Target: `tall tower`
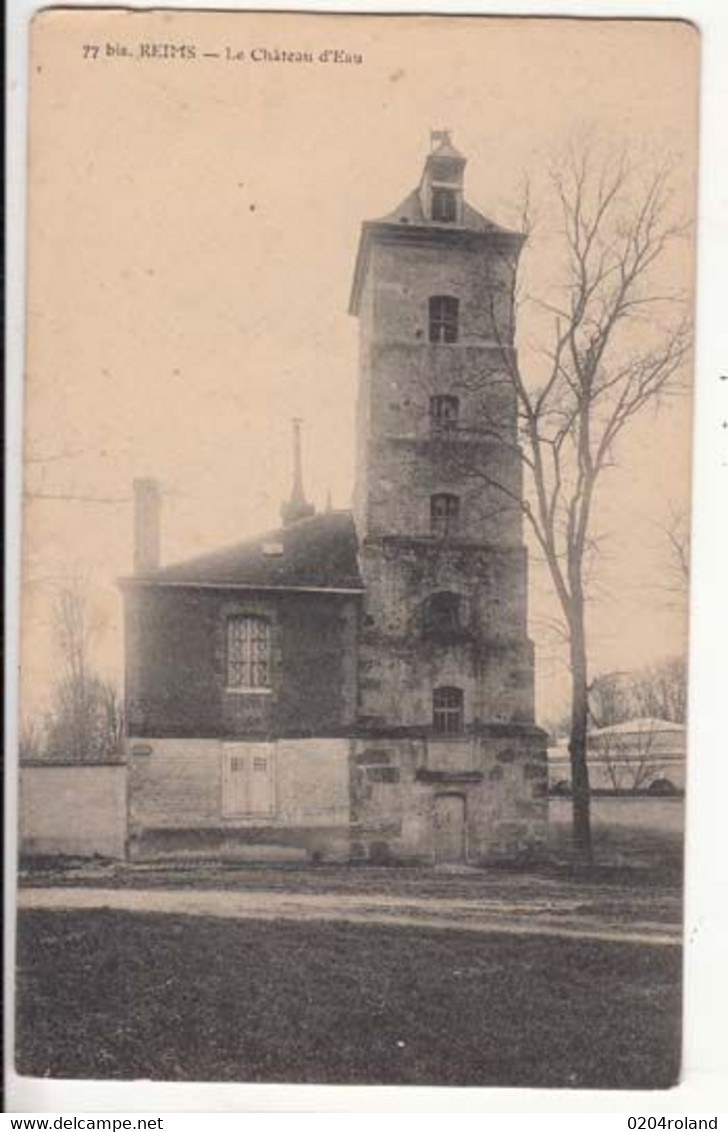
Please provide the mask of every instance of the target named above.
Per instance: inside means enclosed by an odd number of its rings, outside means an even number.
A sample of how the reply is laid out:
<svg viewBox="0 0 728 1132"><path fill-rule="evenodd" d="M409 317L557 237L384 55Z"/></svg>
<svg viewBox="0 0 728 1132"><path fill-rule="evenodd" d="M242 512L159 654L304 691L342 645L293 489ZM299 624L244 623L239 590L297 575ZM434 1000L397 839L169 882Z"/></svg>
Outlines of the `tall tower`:
<svg viewBox="0 0 728 1132"><path fill-rule="evenodd" d="M523 237L489 221L464 200L465 157L456 150L447 131L434 131L419 185L389 216L363 224L349 308L360 323L360 367L357 414L357 472L354 507L366 593L360 651L360 721L373 729L398 729L455 736L497 724L533 723L533 654L526 627L527 562L519 503L522 487L516 428L516 399L506 368L514 361L514 282Z"/></svg>

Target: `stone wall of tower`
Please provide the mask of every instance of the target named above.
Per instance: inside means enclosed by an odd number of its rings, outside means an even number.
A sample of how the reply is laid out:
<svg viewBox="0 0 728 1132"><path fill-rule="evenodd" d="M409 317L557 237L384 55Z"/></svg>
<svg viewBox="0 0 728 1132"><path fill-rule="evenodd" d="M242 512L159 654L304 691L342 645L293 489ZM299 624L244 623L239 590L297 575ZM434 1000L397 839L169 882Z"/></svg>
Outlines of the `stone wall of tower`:
<svg viewBox="0 0 728 1132"><path fill-rule="evenodd" d="M363 721L373 726L428 727L432 720L432 692L437 686L454 685L463 689L466 726L499 722L530 723L533 719L533 652L526 629L526 558L521 510L515 503L522 491L521 464L515 447L516 399L506 372L512 334L513 244L479 234L446 232L439 228L411 241L398 230L392 240L373 241L359 307L361 341L358 422L358 469L355 511L361 547L361 565L367 588L360 645L359 712ZM428 637L425 612L429 598L440 590L461 596L462 629L448 641ZM429 343L428 302L432 295L451 295L459 299L459 340L452 344ZM434 538L430 529L430 497L443 491L460 498L461 519L455 540ZM459 397L459 422L453 432L432 431L429 398L445 393ZM494 480L507 489L505 493L488 485Z"/></svg>
<svg viewBox="0 0 728 1132"><path fill-rule="evenodd" d="M505 495L486 488L489 472L517 498L521 490L521 464L514 449L516 412L514 392L505 372L504 354L510 341L512 265L504 248L484 252L482 239L474 243L374 245L360 305L360 381L358 405L358 460L355 511L360 538L386 533L427 534L429 530L429 498L434 490L456 490L463 498L464 534L475 540L521 545L522 517L518 507L508 507ZM435 344L428 342L428 300L439 293L458 296L460 333L456 344ZM455 394L460 400L460 417L456 446L432 435L430 424L430 397L440 394ZM465 468L480 470L481 476L465 474ZM486 422L493 434L483 432ZM414 506L417 518L407 511Z"/></svg>
<svg viewBox="0 0 728 1132"><path fill-rule="evenodd" d="M376 541L365 544L362 561L367 590L359 652L359 676L360 718L371 727L429 728L432 717L432 691L439 686L462 687L466 725L533 722L533 648L525 633L525 553L522 549L465 551L410 542ZM462 629L445 640L427 630L426 611L429 596L444 589L462 596Z"/></svg>

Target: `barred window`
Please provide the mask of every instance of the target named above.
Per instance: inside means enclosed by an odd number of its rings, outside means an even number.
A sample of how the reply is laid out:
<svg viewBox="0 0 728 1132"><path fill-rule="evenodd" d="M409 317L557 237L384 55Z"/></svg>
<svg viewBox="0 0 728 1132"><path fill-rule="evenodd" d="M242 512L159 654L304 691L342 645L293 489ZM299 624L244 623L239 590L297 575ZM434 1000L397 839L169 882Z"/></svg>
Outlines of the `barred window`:
<svg viewBox="0 0 728 1132"><path fill-rule="evenodd" d="M231 617L227 623L227 687L232 688L253 689L270 687L270 623L266 618L251 616Z"/></svg>
<svg viewBox="0 0 728 1132"><path fill-rule="evenodd" d="M458 326L459 302L457 298L445 295L437 295L429 298L429 341L433 343L455 343L458 339Z"/></svg>
<svg viewBox="0 0 728 1132"><path fill-rule="evenodd" d="M445 493L440 493L432 496L430 502L430 515L431 531L435 536L443 537L456 533L460 514L460 500L456 495Z"/></svg>
<svg viewBox="0 0 728 1132"><path fill-rule="evenodd" d="M446 431L455 429L457 425L459 416L459 397L452 395L436 395L430 398L430 416L432 428L437 431Z"/></svg>
<svg viewBox="0 0 728 1132"><path fill-rule="evenodd" d="M463 731L463 691L456 687L445 686L435 689L433 695L433 727L436 732L442 734L455 734Z"/></svg>
<svg viewBox="0 0 728 1132"><path fill-rule="evenodd" d="M444 223L454 223L457 218L457 200L455 191L447 188L435 188L432 192L432 219L437 222Z"/></svg>

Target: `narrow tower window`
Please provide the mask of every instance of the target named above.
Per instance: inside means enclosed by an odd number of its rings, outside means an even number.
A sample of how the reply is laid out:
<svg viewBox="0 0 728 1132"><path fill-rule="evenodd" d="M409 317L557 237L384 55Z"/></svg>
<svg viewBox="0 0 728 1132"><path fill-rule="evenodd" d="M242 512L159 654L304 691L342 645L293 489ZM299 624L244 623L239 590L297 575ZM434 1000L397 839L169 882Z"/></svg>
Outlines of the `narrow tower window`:
<svg viewBox="0 0 728 1132"><path fill-rule="evenodd" d="M250 616L231 617L227 623L227 687L233 689L254 689L270 687L270 622L265 618Z"/></svg>
<svg viewBox="0 0 728 1132"><path fill-rule="evenodd" d="M459 304L458 299L451 296L434 296L429 299L429 341L435 343L455 343L458 339L458 324Z"/></svg>
<svg viewBox="0 0 728 1132"><path fill-rule="evenodd" d="M430 506L431 532L436 535L442 537L456 533L460 515L460 500L456 495L445 493L439 493L431 497Z"/></svg>
<svg viewBox="0 0 728 1132"><path fill-rule="evenodd" d="M433 695L433 727L435 732L441 734L456 734L463 732L463 707L464 699L462 689L456 687L446 686L435 689Z"/></svg>
<svg viewBox="0 0 728 1132"><path fill-rule="evenodd" d="M459 400L457 396L451 395L437 395L430 398L430 417L433 430L440 431L446 431L453 430L457 427L459 415Z"/></svg>
<svg viewBox="0 0 728 1132"><path fill-rule="evenodd" d="M432 193L432 219L437 222L444 223L454 223L457 219L457 199L455 190L446 188L433 188Z"/></svg>

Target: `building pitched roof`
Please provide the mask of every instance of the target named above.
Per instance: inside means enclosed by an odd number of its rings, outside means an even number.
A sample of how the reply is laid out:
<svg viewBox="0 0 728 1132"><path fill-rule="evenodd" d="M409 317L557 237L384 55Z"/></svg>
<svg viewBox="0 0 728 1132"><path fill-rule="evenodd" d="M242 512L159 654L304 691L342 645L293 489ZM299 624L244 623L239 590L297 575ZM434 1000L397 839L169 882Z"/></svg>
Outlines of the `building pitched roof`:
<svg viewBox="0 0 728 1132"><path fill-rule="evenodd" d="M590 745L596 745L602 739L625 737L639 739L644 738L656 738L661 735L684 735L686 731L685 725L657 718L647 717L638 717L603 728L592 728L588 730L587 740ZM550 746L550 753L553 758L568 757L569 738L562 738Z"/></svg>
<svg viewBox="0 0 728 1132"><path fill-rule="evenodd" d="M623 722L599 729L594 729L589 732L590 738L611 735L655 733L665 733L669 732L676 733L685 731L685 725L658 718L648 717L638 717Z"/></svg>
<svg viewBox="0 0 728 1132"><path fill-rule="evenodd" d="M303 519L267 533L208 554L160 568L146 575L125 581L167 585L317 590L363 591L363 584L358 565L358 542L352 516L349 511L334 511Z"/></svg>
<svg viewBox="0 0 728 1132"><path fill-rule="evenodd" d="M350 313L357 314L371 246L374 241L401 241L409 243L431 242L433 238L442 241L491 241L509 245L517 251L525 240L525 234L497 225L464 200L462 223L436 221L427 217L423 211L419 189L415 189L391 212L376 220L365 221L362 226L355 264L349 307Z"/></svg>
<svg viewBox="0 0 728 1132"><path fill-rule="evenodd" d="M427 218L422 207L421 196L419 190L415 189L391 212L373 222L375 224L409 224L434 228L443 228L450 230L462 228L477 232L506 233L509 231L494 223L467 202L463 202L463 220L461 225L447 224Z"/></svg>

